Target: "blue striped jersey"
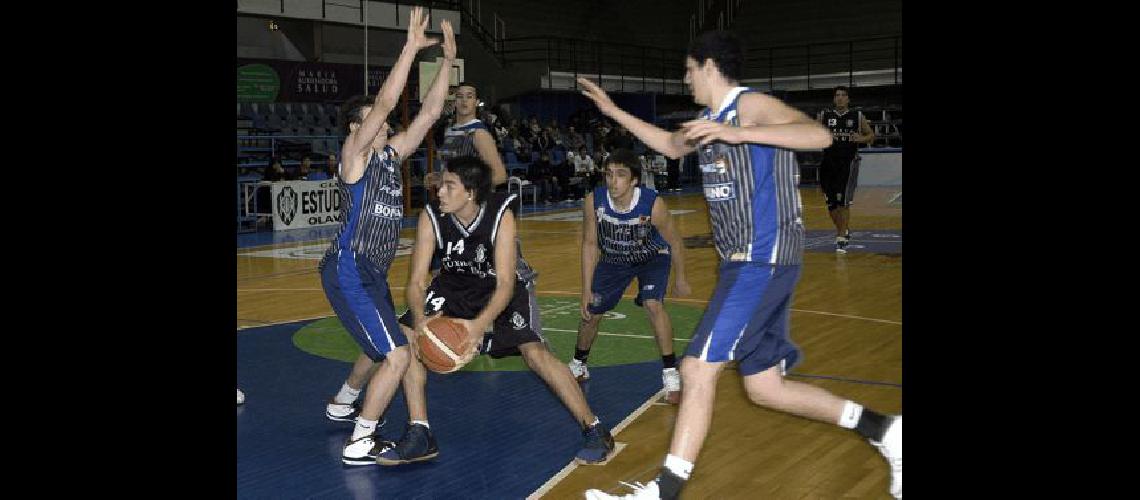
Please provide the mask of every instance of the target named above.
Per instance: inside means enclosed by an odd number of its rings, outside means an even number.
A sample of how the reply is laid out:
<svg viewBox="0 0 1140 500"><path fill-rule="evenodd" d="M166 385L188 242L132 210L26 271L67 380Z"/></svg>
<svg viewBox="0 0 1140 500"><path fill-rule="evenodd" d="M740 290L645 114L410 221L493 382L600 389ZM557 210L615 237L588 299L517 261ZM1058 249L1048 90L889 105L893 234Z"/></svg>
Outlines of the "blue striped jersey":
<svg viewBox="0 0 1140 500"><path fill-rule="evenodd" d="M597 243L601 251L601 261L616 264L640 264L650 260L659 253L669 253L670 247L653 225L651 217L653 204L657 198L657 191L641 186L634 186L629 209L623 212L616 210L607 188L599 185L594 191L593 205L596 218Z"/></svg>
<svg viewBox="0 0 1140 500"><path fill-rule="evenodd" d="M474 135L477 130L487 130L486 125L481 121L477 119L473 119L465 124L458 124L450 127L446 130L444 140L438 151L440 159L445 162L460 156L479 156L474 144Z"/></svg>
<svg viewBox="0 0 1140 500"><path fill-rule="evenodd" d="M355 183L347 184L339 175L337 179L342 202L340 212L342 224L320 264L321 269L341 251L355 252L358 259L362 257L371 265L386 272L394 259L399 243L399 234L403 220L403 195L400 170L396 150L386 145L383 152L372 151L363 176Z"/></svg>
<svg viewBox="0 0 1140 500"><path fill-rule="evenodd" d="M801 203L798 190L799 178L798 165L792 150L755 143L728 144L721 142L712 142L697 148L715 246L723 260L760 262L776 265L794 265L801 264L804 238ZM741 93L759 91L745 87L736 87L727 95L716 113L706 107L699 117L740 127L737 107Z"/></svg>

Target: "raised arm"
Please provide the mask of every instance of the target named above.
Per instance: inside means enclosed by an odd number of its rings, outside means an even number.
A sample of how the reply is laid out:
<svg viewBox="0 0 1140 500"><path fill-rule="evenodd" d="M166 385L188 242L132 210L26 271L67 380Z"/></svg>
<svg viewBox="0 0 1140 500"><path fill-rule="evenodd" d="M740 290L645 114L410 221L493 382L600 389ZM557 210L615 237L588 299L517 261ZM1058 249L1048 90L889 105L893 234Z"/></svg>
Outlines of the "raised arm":
<svg viewBox="0 0 1140 500"><path fill-rule="evenodd" d="M354 155L365 153L380 132L388 133L383 127L390 112L394 109L405 86L410 69L418 51L436 44L439 40L426 38L425 31L430 21L430 16L425 14L422 7L416 7L412 10L408 27L407 40L400 55L377 95L371 110L355 133L350 133L344 144L344 153Z"/></svg>
<svg viewBox="0 0 1140 500"><path fill-rule="evenodd" d="M596 214L594 212L594 193L588 193L583 200L583 231L581 255L581 261L582 285L580 307L581 315L584 320L589 320L592 316L587 308L592 301L592 278L600 255L600 251L597 244Z"/></svg>
<svg viewBox="0 0 1140 500"><path fill-rule="evenodd" d="M693 120L681 125L686 139L704 144L715 140L733 144L746 143L757 143L792 149L816 149L828 147L832 140L830 132L819 123L800 111L787 105L780 100L758 93L748 93L739 97L738 113L740 117L740 126L736 127L705 119Z"/></svg>
<svg viewBox="0 0 1140 500"><path fill-rule="evenodd" d="M666 203L663 199L657 197L652 208L651 219L657 230L670 245L675 284L673 289L675 297L684 297L690 294L691 290L686 278L684 256L684 245L683 241L673 227L671 220L671 216Z"/></svg>
<svg viewBox="0 0 1140 500"><path fill-rule="evenodd" d="M673 159L682 157L694 150L694 144L686 143L683 133L679 131L672 133L641 120L616 106L603 89L586 78L578 78L578 82L582 89L582 94L591 99L597 106L602 113L616 121L631 132L649 147Z"/></svg>
<svg viewBox="0 0 1140 500"><path fill-rule="evenodd" d="M450 68L456 57L456 47L454 35L451 24L446 20L441 23L441 28L444 34L443 48L444 52L444 58L421 109L406 131L395 136L389 144L403 157L408 155L419 145L430 128L440 116L447 93L450 75Z"/></svg>
<svg viewBox="0 0 1140 500"><path fill-rule="evenodd" d="M492 176L492 187L507 182L507 173L493 138L489 132L485 130L479 129L474 134L474 145L481 159L491 168Z"/></svg>

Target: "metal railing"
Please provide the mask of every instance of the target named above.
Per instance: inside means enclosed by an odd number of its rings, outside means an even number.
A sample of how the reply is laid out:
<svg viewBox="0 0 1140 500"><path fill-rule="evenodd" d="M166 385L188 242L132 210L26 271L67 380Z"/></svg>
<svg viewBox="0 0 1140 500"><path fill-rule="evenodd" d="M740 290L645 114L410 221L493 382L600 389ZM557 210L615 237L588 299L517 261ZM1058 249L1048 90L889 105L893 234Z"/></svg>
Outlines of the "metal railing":
<svg viewBox="0 0 1140 500"><path fill-rule="evenodd" d="M894 84L902 83L902 36L889 36L830 42L777 46L747 50L742 80L767 80L770 90L828 87L845 76L848 86ZM659 81L665 93L665 79L682 80L684 73L685 51L681 50L554 36L529 36L503 39L500 54L507 63L543 63L549 72L564 72L587 76L615 75L623 79ZM547 79L545 88L553 88L553 79ZM860 77L875 75L874 81ZM652 90L643 84L640 88Z"/></svg>

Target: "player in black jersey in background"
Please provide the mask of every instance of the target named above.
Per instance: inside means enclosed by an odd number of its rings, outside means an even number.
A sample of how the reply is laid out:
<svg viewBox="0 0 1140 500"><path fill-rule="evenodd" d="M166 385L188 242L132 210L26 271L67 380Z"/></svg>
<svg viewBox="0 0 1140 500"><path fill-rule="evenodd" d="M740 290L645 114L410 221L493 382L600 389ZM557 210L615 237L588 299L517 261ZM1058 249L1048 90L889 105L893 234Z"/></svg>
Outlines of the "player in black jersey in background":
<svg viewBox="0 0 1140 500"><path fill-rule="evenodd" d="M837 229L836 252L845 253L850 240L849 219L849 209L857 183L859 163L861 159L857 151L858 143L871 144L875 137L873 130L861 111L849 109L849 92L847 87L840 86L835 88L833 101L835 105L834 109L821 111L818 120L831 131L833 138L832 144L823 150L823 157L820 167L820 184L825 195L829 214Z"/></svg>
<svg viewBox="0 0 1140 500"><path fill-rule="evenodd" d="M410 309L399 319L403 333L414 343L428 320L425 311L458 319L466 329L468 340L461 352L471 356L474 350L496 357L521 355L528 367L544 380L567 407L583 429L585 444L575 457L581 463L603 463L612 455L614 443L610 433L590 409L583 393L568 369L550 351L543 336L534 286L535 273L523 260L517 244L515 218L508 206L517 195L491 192L491 169L479 157L467 156L449 160L441 179L438 204L426 206L419 218L406 299ZM414 358L403 380L410 422L396 446L380 454L378 461L381 465L395 465L432 459L439 453L427 419L425 387L427 380L425 367ZM441 271L425 289L429 263L433 253L441 256ZM491 335L483 337L489 326L493 328Z"/></svg>

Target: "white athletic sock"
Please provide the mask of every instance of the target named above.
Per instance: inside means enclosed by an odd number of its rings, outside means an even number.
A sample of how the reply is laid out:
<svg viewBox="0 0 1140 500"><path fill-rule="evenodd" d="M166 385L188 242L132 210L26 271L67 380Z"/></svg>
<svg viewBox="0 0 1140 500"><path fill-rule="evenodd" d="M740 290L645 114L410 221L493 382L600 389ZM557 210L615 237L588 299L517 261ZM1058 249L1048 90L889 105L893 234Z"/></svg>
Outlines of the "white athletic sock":
<svg viewBox="0 0 1140 500"><path fill-rule="evenodd" d="M351 440L356 440L369 435L373 434L376 428L378 421L374 420L366 420L361 417L357 417L355 421L355 425Z"/></svg>
<svg viewBox="0 0 1140 500"><path fill-rule="evenodd" d="M664 467L677 476L685 480L688 480L692 471L694 464L679 457L669 454L668 454L664 463Z"/></svg>
<svg viewBox="0 0 1140 500"><path fill-rule="evenodd" d="M423 426L426 428L430 429L430 426L427 420L411 420L411 424L418 424Z"/></svg>
<svg viewBox="0 0 1140 500"><path fill-rule="evenodd" d="M849 400L845 401L843 410L837 424L843 428L852 429L856 428L861 416L863 409L862 405L855 403Z"/></svg>
<svg viewBox="0 0 1140 500"><path fill-rule="evenodd" d="M361 390L352 389L346 382L334 398L334 402L340 404L350 404L354 402L360 394Z"/></svg>

